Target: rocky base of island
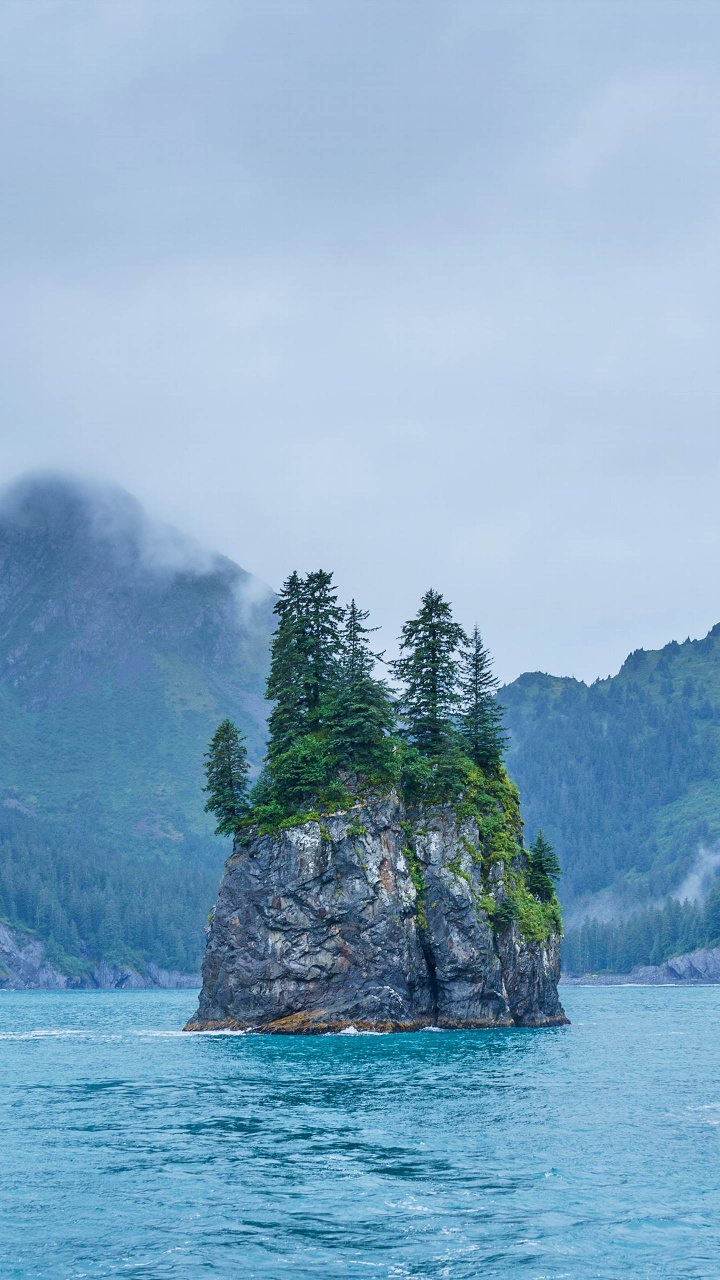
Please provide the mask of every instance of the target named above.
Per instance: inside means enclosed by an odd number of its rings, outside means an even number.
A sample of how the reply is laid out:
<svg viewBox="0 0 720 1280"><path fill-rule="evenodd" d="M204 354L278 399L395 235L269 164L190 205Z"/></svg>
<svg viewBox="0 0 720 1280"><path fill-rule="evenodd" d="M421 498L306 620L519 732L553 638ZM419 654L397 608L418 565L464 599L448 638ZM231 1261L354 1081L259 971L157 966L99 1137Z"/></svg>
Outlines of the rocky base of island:
<svg viewBox="0 0 720 1280"><path fill-rule="evenodd" d="M348 1030L384 1032L414 1031L428 1028L555 1027L568 1022L557 993L560 937L556 928L544 928L539 913L520 920L513 906L513 886L520 883L522 854L518 846L504 858L492 852L475 818L459 816L451 806L410 814L395 793L345 812L267 834L238 837L228 863L210 925L199 1005L187 1031L248 1030L272 1034L320 1034Z"/></svg>

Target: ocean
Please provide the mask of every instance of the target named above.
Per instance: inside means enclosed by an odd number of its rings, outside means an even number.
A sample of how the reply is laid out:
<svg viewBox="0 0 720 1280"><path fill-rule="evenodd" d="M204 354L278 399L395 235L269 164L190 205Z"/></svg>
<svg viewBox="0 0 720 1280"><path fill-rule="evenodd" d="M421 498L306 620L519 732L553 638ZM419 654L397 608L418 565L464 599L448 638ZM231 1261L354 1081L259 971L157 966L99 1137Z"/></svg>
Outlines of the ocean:
<svg viewBox="0 0 720 1280"><path fill-rule="evenodd" d="M720 1277L720 988L563 988L570 1027L551 1029L284 1038L222 1033L188 1035L179 1030L195 1007L195 992L0 992L0 1277L16 1280L122 1277L140 1280L294 1280L499 1277L503 1280L677 1280Z"/></svg>

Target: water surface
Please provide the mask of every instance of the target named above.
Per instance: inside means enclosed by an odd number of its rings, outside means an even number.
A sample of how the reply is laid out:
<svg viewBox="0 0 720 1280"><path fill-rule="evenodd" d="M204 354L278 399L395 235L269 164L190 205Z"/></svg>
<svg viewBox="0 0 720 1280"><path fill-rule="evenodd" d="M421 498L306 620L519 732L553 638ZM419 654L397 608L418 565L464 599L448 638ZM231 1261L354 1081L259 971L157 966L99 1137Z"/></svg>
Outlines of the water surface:
<svg viewBox="0 0 720 1280"><path fill-rule="evenodd" d="M15 1280L126 1277L160 1280L430 1277L567 1280L720 1278L720 988L564 988L571 1027L555 1029L288 1038L178 1032L196 1004L194 992L0 993L0 1276Z"/></svg>

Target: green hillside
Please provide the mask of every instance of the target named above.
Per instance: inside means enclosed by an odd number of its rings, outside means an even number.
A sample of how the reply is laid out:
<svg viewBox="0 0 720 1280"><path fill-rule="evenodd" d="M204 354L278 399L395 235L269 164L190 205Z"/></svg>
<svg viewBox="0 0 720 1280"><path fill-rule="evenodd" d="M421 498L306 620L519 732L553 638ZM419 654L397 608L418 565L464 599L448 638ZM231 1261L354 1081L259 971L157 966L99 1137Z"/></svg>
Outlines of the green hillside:
<svg viewBox="0 0 720 1280"><path fill-rule="evenodd" d="M202 811L203 752L217 722L230 712L247 735L251 760L257 765L263 752L265 707L263 700L272 593L228 559L206 555L171 532L154 527L128 494L50 478L25 480L5 494L0 507L0 917L33 928L55 948L78 958L102 956L194 968L201 953L203 922L215 892L225 850Z"/></svg>
<svg viewBox="0 0 720 1280"><path fill-rule="evenodd" d="M512 739L507 767L521 790L526 825L532 832L540 824L556 845L563 869L561 891L569 933L587 917L616 922L643 911L646 941L635 946L632 963L660 958L683 946L682 936L704 937L700 925L671 928L665 917L651 928L649 922L670 897L692 898L698 905L720 864L716 851L720 843L720 629L717 625L703 640L670 643L660 651L634 651L616 676L588 686L576 680L527 673L501 691ZM619 940L630 926L616 924L592 935L606 940L594 950L595 966L624 963L610 954L611 933L617 958Z"/></svg>
<svg viewBox="0 0 720 1280"><path fill-rule="evenodd" d="M253 771L264 754L266 704L264 699L274 598L268 589L227 559L205 553L170 531L155 527L126 493L48 477L24 480L0 497L0 919L33 930L49 944L51 958L71 971L98 959L193 970L199 961L208 906L214 899L227 844L212 835L213 823L202 811L203 753L218 722L229 715L246 734ZM501 691L511 735L507 769L520 788L528 841L541 825L560 853L567 937L566 962L575 967L628 967L711 941L717 932L716 881L720 868L720 626L704 639L631 654L617 676L588 686L576 680L529 672Z"/></svg>

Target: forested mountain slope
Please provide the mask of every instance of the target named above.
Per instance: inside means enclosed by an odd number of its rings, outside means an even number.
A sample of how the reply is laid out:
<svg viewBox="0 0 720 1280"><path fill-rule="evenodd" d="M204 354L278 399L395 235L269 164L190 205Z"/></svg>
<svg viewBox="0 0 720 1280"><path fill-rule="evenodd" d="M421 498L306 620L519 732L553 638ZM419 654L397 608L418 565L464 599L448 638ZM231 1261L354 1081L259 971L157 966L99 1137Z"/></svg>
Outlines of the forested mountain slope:
<svg viewBox="0 0 720 1280"><path fill-rule="evenodd" d="M671 895L700 898L720 862L716 852L720 845L720 625L701 640L670 643L659 651L634 651L616 676L588 686L576 680L528 672L500 692L512 738L507 767L521 789L526 827L532 833L540 824L556 845L564 872L560 889L567 925L579 924L587 915L601 919L621 918Z"/></svg>
<svg viewBox="0 0 720 1280"><path fill-rule="evenodd" d="M224 557L205 554L178 535L150 524L135 500L120 490L95 488L58 478L31 478L14 485L0 500L0 918L29 926L81 965L87 953L189 969L199 962L204 917L216 891L225 849L202 810L203 751L220 718L231 713L248 737L249 757L257 764L263 751L265 708L263 698L273 598L269 589Z"/></svg>

